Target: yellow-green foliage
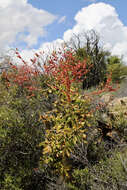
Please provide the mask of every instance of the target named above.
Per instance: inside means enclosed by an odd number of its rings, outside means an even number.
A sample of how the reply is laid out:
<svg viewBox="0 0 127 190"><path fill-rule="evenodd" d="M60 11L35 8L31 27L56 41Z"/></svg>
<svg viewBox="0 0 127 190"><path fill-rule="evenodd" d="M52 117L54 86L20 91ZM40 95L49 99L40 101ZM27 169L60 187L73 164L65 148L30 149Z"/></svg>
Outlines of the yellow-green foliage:
<svg viewBox="0 0 127 190"><path fill-rule="evenodd" d="M10 176L12 175L6 174L5 177L4 182L2 182L2 186L3 186L2 190L21 190L23 189L19 187L21 183L21 179L20 178L18 179L14 177Z"/></svg>
<svg viewBox="0 0 127 190"><path fill-rule="evenodd" d="M44 116L42 116L42 120L46 123L46 128L47 128L45 136L45 141L39 145L43 145L44 149L43 150L43 162L50 165L54 165L53 166L57 173L60 173L65 176L68 177L68 173L72 166L68 164L68 159L73 151L74 146L79 143L83 142L87 144L86 135L87 130L95 125L95 120L93 114L90 109L91 102L90 98L81 96L77 93L75 93L71 98L71 102L68 102L66 98L65 97L61 95L61 98L56 100L54 104L54 109L51 113L49 112ZM49 128L49 122L52 123L52 127Z"/></svg>

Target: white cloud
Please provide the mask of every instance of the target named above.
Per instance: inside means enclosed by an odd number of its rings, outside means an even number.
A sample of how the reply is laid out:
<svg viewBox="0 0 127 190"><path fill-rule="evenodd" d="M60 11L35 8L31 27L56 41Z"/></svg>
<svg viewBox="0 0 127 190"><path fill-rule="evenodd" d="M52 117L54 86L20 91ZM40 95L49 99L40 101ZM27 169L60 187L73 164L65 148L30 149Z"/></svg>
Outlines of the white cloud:
<svg viewBox="0 0 127 190"><path fill-rule="evenodd" d="M61 47L64 42L62 39L58 39L51 42L49 42L42 44L42 45L39 50L43 50L44 52L48 52L49 53L55 50L57 51L60 47L61 49Z"/></svg>
<svg viewBox="0 0 127 190"><path fill-rule="evenodd" d="M34 49L30 50L26 50L28 49L24 50L21 52L21 58L22 56L24 60L28 62L29 62L29 60L34 58L34 54L35 54L37 50Z"/></svg>
<svg viewBox="0 0 127 190"><path fill-rule="evenodd" d="M14 43L18 44L20 42L25 42L27 45L29 47L36 44L38 40L38 38L44 36L46 33L45 27L53 22L56 18L56 16L44 10L35 8L25 0L0 0L0 48L2 48L6 46L11 45Z"/></svg>
<svg viewBox="0 0 127 190"><path fill-rule="evenodd" d="M126 63L127 65L127 26L125 26L119 18L117 13L114 7L108 4L102 3L94 3L84 8L83 8L76 14L74 20L75 18L76 23L72 29L68 29L64 34L63 36L63 40L59 39L49 43L44 43L40 48L40 50L49 51L49 49L52 49L57 43L57 47L59 47L61 42L62 44L64 40L65 41L69 41L73 35L74 34L79 34L85 31L87 31L93 29L97 31L100 35L101 41L103 41L104 47L106 50L110 50L114 55L124 56L123 59Z"/></svg>
<svg viewBox="0 0 127 190"><path fill-rule="evenodd" d="M75 26L71 29L70 29L65 32L63 37L65 41L67 41L72 37L73 33L78 34L84 32L82 31L87 31L93 29L97 31L100 35L101 39L104 43L106 48L110 50L113 54L124 55L124 60L127 61L127 43L125 43L127 40L127 26L123 26L125 25L120 20L116 11L115 8L108 4L102 3L93 3L87 7L83 8L76 14L75 18L74 18L76 22Z"/></svg>
<svg viewBox="0 0 127 190"><path fill-rule="evenodd" d="M41 61L39 62L44 62L49 55L52 55L50 54L54 51L60 51L58 50L63 49L62 46L64 45L64 41L60 39L58 39L51 42L49 42L42 44L42 46L38 49L33 49L29 50L29 49L22 50L22 52L20 54L23 59L28 63L32 63L30 61L30 59L33 59L35 54L36 53L40 55L40 57ZM13 58L15 59L13 59L16 64L16 62L20 63L21 62L19 58L18 60L14 54Z"/></svg>
<svg viewBox="0 0 127 190"><path fill-rule="evenodd" d="M64 17L61 17L58 21L59 24L65 22L66 18L66 16L62 16Z"/></svg>
<svg viewBox="0 0 127 190"><path fill-rule="evenodd" d="M124 56L123 59L127 65L127 39L125 42L119 43L115 43L117 44L113 47L112 52L112 53L120 56Z"/></svg>

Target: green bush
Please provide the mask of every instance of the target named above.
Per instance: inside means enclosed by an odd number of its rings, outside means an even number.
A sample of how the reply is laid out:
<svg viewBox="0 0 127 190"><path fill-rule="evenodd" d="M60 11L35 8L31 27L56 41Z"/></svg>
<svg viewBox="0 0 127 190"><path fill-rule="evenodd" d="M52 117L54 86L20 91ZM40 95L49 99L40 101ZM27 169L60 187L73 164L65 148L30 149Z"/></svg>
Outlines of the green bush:
<svg viewBox="0 0 127 190"><path fill-rule="evenodd" d="M115 56L111 56L108 58L107 71L112 73L112 80L115 84L115 82L120 82L118 83L122 82L122 81L127 75L127 66L123 64L122 59L118 58L120 57Z"/></svg>
<svg viewBox="0 0 127 190"><path fill-rule="evenodd" d="M122 153L118 153L118 151L116 154L115 152L111 158L107 158L104 162L103 160L101 161L97 164L93 166L86 167L85 169L79 170L74 170L73 175L73 179L72 184L68 186L68 189L72 189L76 190L78 189L83 190L87 189L94 190L96 189L101 190L109 190L109 189L113 190L117 190L122 189L126 187L126 177L127 173L125 171L123 166L121 162L120 155Z"/></svg>
<svg viewBox="0 0 127 190"><path fill-rule="evenodd" d="M37 145L44 140L45 132L45 126L40 117L46 111L52 109L52 105L53 97L48 92L47 88L41 88L37 91L34 92L34 96L30 96L30 92L14 83L12 83L8 88L2 78L0 82L1 91L0 92L0 173L1 189L5 190L10 188L11 189L18 190L22 189L24 190L31 189L35 189L35 183L36 185L36 189L39 189L39 183L41 183L41 188L44 187L44 180L40 179L39 175L34 175L37 174L36 167L38 172L40 157L42 157L42 148ZM42 176L44 177L43 172L40 171Z"/></svg>
<svg viewBox="0 0 127 190"><path fill-rule="evenodd" d="M100 189L108 188L107 183L111 189L117 188L119 182L124 182L125 178L125 167L118 153L113 154L115 145L112 138L107 135L109 131L112 132L114 122L115 127L119 130L124 130L126 124L125 120L113 121L110 126L99 121L101 112L105 113L106 108L95 102L95 95L99 95L107 90L112 90L109 78L104 89L81 94L81 90L79 89L78 82L82 83L82 76L88 72L86 60L76 62L77 58L73 52L66 51L62 59L58 59L55 52L45 67L45 73L41 73L35 69L25 65L18 68L14 66L14 70L9 70L8 73L2 73L0 80L0 167L0 188L3 190L29 190L68 189ZM109 166L109 170L105 169Z"/></svg>

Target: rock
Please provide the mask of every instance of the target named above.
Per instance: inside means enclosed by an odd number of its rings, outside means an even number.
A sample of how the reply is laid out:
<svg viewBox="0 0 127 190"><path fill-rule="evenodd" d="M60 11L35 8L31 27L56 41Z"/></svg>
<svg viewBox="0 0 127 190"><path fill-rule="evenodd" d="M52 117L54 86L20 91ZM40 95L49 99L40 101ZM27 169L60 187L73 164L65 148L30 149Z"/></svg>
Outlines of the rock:
<svg viewBox="0 0 127 190"><path fill-rule="evenodd" d="M109 112L115 115L120 115L122 113L126 118L127 116L127 97L122 97L124 98L116 98L108 104Z"/></svg>
<svg viewBox="0 0 127 190"><path fill-rule="evenodd" d="M112 104L112 106L121 105L119 106L123 105L121 106L126 106L127 104L127 97L122 97L124 98L115 98L113 101L112 100L110 104Z"/></svg>
<svg viewBox="0 0 127 190"><path fill-rule="evenodd" d="M108 103L113 100L114 96L113 98L113 95L112 95L108 93L104 95L100 98L101 101L107 104Z"/></svg>

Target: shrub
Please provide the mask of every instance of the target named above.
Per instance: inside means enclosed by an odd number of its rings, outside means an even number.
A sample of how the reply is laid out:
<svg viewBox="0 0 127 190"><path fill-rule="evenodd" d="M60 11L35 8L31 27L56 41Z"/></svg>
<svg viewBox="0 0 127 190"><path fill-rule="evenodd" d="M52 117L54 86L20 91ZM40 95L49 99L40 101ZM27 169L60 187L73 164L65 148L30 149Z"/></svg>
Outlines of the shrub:
<svg viewBox="0 0 127 190"><path fill-rule="evenodd" d="M17 190L24 189L26 190L35 188L34 184L36 184L36 189L39 189L39 183L41 183L41 188L43 189L45 182L45 176L43 181L41 178L40 180L38 175L34 176L35 169L39 167L39 163L42 153L42 149L37 145L44 140L45 132L45 127L44 123L40 119L40 115L47 111L52 109L53 96L49 95L46 85L44 89L44 83L39 81L44 81L44 76L38 75L37 74L34 69L30 68L25 65L21 67L17 68L12 66L12 69L7 72L3 72L1 76L0 87L1 87L0 96L0 107L1 105L0 114L0 142L1 146L0 153L0 173L1 189L13 189ZM38 179L38 185L36 182Z"/></svg>
<svg viewBox="0 0 127 190"><path fill-rule="evenodd" d="M107 67L108 72L112 72L112 80L115 84L115 82L120 82L118 83L122 82L122 81L127 75L127 66L125 66L120 58L116 56L111 56L108 58L108 62Z"/></svg>
<svg viewBox="0 0 127 190"><path fill-rule="evenodd" d="M76 87L76 83L82 79L82 75L90 71L86 66L86 61L84 60L77 63L75 62L76 60L75 55L71 54L73 53L68 51L64 53L63 58L59 60L55 53L55 59L51 59L45 67L46 71L48 75L53 77L54 81L54 85L49 85L51 93L56 93L58 98L54 103L54 109L52 112L48 112L45 116L42 116L42 120L46 123L46 128L47 128L45 136L45 141L39 145L44 147L43 152L43 157L42 162L51 166L58 175L58 173L67 178L69 177L69 173L72 167L72 165L68 162L71 158L70 154L73 154L74 146L83 142L83 143L87 144L87 133L92 126L93 129L96 125L96 120L94 116L95 108L93 110L91 101L90 94L81 96L77 88ZM108 79L104 89L97 92L94 92L99 94L107 89L112 90L112 88L109 84L111 79Z"/></svg>
<svg viewBox="0 0 127 190"><path fill-rule="evenodd" d="M54 52L48 61L44 66L44 73L40 72L39 68L34 65L37 60L32 60L33 66L31 67L22 59L18 52L17 53L23 64L22 66L18 67L11 65L11 69L2 73L0 84L1 88L0 97L0 133L1 131L0 138L1 147L0 156L0 179L2 183L1 188L17 188L27 190L35 189L39 190L48 188L48 183L52 184L60 178L67 181L71 178L73 171L79 163L79 167L84 167L88 164L86 161L93 158L87 148L89 147L96 155L100 153L96 161L100 160L103 151L98 152L99 146L95 145L99 142L98 138L100 134L97 132L97 138L89 139L90 131L96 129L97 123L95 116L96 110L100 108L98 106L94 107L92 96L99 94L107 90L111 91L114 90L110 84L112 78L108 78L105 88L94 92L82 95L81 94L77 84L82 81L82 76L90 72L90 67L86 68L86 60L78 60L74 53L70 51L64 51L61 57ZM83 144L85 151L87 150L87 154L83 163L80 158L78 162L73 158L77 156L77 152L76 148L81 146ZM15 179L15 183L13 184L14 179Z"/></svg>
<svg viewBox="0 0 127 190"><path fill-rule="evenodd" d="M74 190L78 189L83 190L88 189L93 190L97 189L102 190L107 190L111 189L113 190L122 189L126 187L126 173L121 162L120 155L122 153L115 152L112 157L105 160L106 161L101 161L97 164L91 167L86 167L85 169L79 170L74 170L73 175L73 180L71 187L69 184L69 188L67 189L74 189ZM73 188L71 188L72 185Z"/></svg>

